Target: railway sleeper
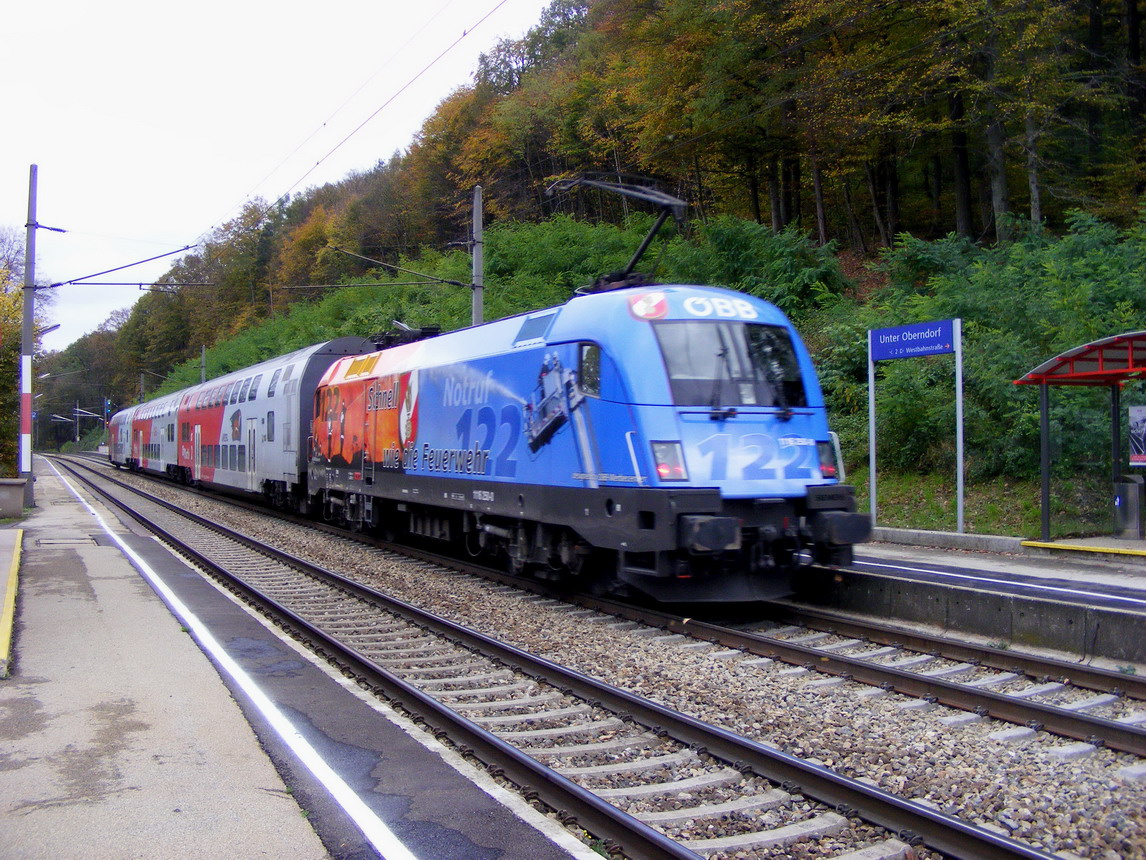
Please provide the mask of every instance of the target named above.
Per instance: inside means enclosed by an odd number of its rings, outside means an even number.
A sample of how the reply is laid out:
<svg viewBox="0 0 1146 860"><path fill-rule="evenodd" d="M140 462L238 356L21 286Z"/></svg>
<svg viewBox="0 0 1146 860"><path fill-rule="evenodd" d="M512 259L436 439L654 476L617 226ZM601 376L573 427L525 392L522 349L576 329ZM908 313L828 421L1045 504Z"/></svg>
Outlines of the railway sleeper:
<svg viewBox="0 0 1146 860"><path fill-rule="evenodd" d="M822 838L840 833L848 827L848 821L845 817L833 812L825 812L814 817L769 830L708 839L687 840L682 843L692 851L704 855L721 852L761 849L786 845L814 838Z"/></svg>
<svg viewBox="0 0 1146 860"><path fill-rule="evenodd" d="M739 813L759 813L780 807L792 801L794 796L780 789L772 789L760 794L741 797L731 801L655 812L636 812L635 817L648 824L663 826L675 826L690 821L719 818Z"/></svg>

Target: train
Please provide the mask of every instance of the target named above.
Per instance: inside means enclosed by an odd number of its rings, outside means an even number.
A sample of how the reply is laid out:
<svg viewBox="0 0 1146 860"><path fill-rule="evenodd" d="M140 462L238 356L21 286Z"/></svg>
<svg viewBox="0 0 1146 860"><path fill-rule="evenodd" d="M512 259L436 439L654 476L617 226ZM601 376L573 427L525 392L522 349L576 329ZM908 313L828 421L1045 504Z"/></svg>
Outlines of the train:
<svg viewBox="0 0 1146 860"><path fill-rule="evenodd" d="M856 511L854 489L840 481L839 452L830 435L825 404L810 356L787 316L767 301L727 288L682 284L624 285L573 296L567 303L445 333L427 330L374 339L346 337L320 343L120 411L109 422L109 458L115 465L210 488L260 497L273 506L393 538L424 542L500 563L513 572L579 583L598 593L637 594L665 603L765 601L790 592L803 565L847 565L857 544L870 538L870 517Z"/></svg>

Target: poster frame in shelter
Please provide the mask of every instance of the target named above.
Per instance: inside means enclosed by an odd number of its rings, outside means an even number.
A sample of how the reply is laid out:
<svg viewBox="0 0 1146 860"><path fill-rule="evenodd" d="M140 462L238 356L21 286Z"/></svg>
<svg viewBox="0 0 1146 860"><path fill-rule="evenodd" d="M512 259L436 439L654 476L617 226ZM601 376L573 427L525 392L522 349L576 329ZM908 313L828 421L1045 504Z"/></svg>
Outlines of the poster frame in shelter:
<svg viewBox="0 0 1146 860"><path fill-rule="evenodd" d="M1130 406L1128 412L1129 440L1130 444L1129 463L1130 467L1146 467L1146 406Z"/></svg>

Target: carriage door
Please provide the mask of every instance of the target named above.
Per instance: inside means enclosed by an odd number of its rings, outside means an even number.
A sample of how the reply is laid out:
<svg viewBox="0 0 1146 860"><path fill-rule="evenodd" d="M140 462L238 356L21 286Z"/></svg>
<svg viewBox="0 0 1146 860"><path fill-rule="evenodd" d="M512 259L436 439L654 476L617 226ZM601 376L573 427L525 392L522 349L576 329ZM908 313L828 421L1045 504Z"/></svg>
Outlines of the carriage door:
<svg viewBox="0 0 1146 860"><path fill-rule="evenodd" d="M247 418L247 455L246 460L247 482L247 489L252 492L258 490L258 479L256 468L257 434L258 419Z"/></svg>
<svg viewBox="0 0 1146 860"><path fill-rule="evenodd" d="M133 433L132 450L132 457L138 466L142 467L143 439L143 434L141 430L138 430Z"/></svg>
<svg viewBox="0 0 1146 860"><path fill-rule="evenodd" d="M192 467L193 479L197 481L201 480L202 451L201 440L201 425L194 425L193 432L193 442L191 455L192 459Z"/></svg>

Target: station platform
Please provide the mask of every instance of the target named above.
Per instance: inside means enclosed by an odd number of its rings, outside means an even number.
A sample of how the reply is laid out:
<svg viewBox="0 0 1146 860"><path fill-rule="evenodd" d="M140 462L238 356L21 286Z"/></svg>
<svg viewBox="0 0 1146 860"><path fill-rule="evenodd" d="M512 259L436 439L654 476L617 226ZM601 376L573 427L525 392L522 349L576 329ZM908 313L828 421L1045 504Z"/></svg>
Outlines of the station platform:
<svg viewBox="0 0 1146 860"><path fill-rule="evenodd" d="M598 856L569 833L328 668L311 663L300 650L138 528L76 489L45 462L37 459L36 506L21 522L0 528L0 786L0 852L4 858L290 858L516 860Z"/></svg>
<svg viewBox="0 0 1146 860"><path fill-rule="evenodd" d="M1123 539L1112 535L1077 537L1044 541L1008 536L929 531L910 529L878 527L873 530L873 540L883 543L1011 554L1048 555L1085 560L1100 560L1104 558L1130 563L1139 562L1146 565L1146 540Z"/></svg>

